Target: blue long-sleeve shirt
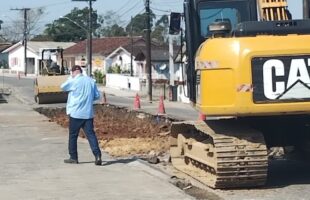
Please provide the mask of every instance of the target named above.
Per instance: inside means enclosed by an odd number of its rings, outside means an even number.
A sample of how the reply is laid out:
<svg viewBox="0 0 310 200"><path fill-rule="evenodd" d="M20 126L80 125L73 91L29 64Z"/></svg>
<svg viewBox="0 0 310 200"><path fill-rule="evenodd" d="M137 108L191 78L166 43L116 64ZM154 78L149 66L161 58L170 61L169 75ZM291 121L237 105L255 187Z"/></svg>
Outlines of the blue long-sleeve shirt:
<svg viewBox="0 0 310 200"><path fill-rule="evenodd" d="M66 109L67 115L70 115L70 117L80 119L90 119L94 117L93 105L93 101L94 101L100 98L100 94L96 85L95 81L91 78L87 76L81 75L83 74L78 74L77 76L73 78L70 76L61 86L62 90L69 92L68 97Z"/></svg>

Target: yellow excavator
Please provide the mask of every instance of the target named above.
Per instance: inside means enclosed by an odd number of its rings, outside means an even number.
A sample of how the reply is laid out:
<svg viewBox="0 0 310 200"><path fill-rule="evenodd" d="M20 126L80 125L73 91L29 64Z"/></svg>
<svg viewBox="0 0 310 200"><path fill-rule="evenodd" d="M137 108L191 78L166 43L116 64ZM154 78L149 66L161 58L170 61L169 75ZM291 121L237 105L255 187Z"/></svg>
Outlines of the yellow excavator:
<svg viewBox="0 0 310 200"><path fill-rule="evenodd" d="M287 4L286 0L184 0L184 10L186 42L186 66L188 95L192 103L200 113L207 116L206 120L173 123L171 127L170 147L171 160L174 167L213 188L236 188L261 186L266 183L268 168L268 150L272 147L294 147L297 152L309 153L310 145L310 26L309 13L309 0L304 1L304 19L293 20ZM179 30L175 26L172 30Z"/></svg>
<svg viewBox="0 0 310 200"><path fill-rule="evenodd" d="M53 49L41 49L41 58L39 72L39 76L35 79L34 84L34 96L35 100L38 104L57 103L62 103L66 102L67 98L67 93L61 90L60 85L65 82L68 77L68 69L64 65L63 52L63 48L57 48Z"/></svg>

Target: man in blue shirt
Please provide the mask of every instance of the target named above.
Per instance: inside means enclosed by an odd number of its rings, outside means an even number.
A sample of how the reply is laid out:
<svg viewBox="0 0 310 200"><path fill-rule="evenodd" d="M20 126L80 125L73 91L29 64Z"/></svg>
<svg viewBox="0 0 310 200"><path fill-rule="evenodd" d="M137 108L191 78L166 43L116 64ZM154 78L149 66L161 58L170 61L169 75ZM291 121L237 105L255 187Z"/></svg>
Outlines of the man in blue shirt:
<svg viewBox="0 0 310 200"><path fill-rule="evenodd" d="M93 122L94 114L93 105L93 101L94 101L100 98L100 94L97 88L95 81L91 78L82 74L82 70L80 66L76 65L72 67L72 75L68 79L68 80L61 85L62 90L69 92L68 97L66 109L67 115L69 115L69 140L68 147L70 158L63 161L66 163L78 164L77 141L80 129L83 128L89 142L92 151L95 157L95 165L102 165L101 153L96 135L94 131Z"/></svg>

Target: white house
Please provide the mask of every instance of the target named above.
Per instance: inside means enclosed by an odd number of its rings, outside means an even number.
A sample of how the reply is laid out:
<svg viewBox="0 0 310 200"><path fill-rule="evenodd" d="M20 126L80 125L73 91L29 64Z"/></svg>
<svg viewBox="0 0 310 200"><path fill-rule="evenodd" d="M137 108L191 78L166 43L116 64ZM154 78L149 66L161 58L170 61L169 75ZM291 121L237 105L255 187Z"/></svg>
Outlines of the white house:
<svg viewBox="0 0 310 200"><path fill-rule="evenodd" d="M143 44L145 43L142 37L137 36L135 37L112 37L94 38L92 48L92 72L98 70L105 73L107 73L106 58L114 52L120 47ZM69 48L64 51L64 56L67 62L69 67L75 65L79 65L83 66L87 65L87 55L88 51L87 46L87 40L84 40Z"/></svg>
<svg viewBox="0 0 310 200"><path fill-rule="evenodd" d="M186 45L182 45L184 46L178 50L177 55L174 60L175 64L178 64L179 66L177 71L176 72L176 76L179 77L179 81L183 83L183 84L178 85L177 90L177 95L178 101L180 101L186 103L190 103L190 101L188 97L188 90L186 82L187 82L187 75L186 70L187 60L186 49Z"/></svg>
<svg viewBox="0 0 310 200"><path fill-rule="evenodd" d="M107 69L112 67L119 66L121 70L121 73L126 74L130 74L131 68L131 62L132 64L133 76L138 77L142 79L147 79L146 60L146 49L145 45L142 46L136 45L132 47L129 45L127 46L120 46L109 55L105 58L105 65ZM151 50L152 78L155 79L168 80L170 75L169 72L169 56L168 47L162 46L153 46ZM176 72L178 69L179 65L176 64L174 68L175 68L175 79L176 81L180 80Z"/></svg>
<svg viewBox="0 0 310 200"><path fill-rule="evenodd" d="M129 45L127 46L120 46L109 55L105 58L105 65L108 69L116 66L120 67L121 74L111 73L107 73L106 78L106 86L114 88L127 89L137 91L144 93L147 89L146 81L147 77L146 62L146 49L145 45L135 45L133 46ZM170 98L177 100L186 102L187 99L183 100L184 94L184 88L182 83L183 79L182 69L180 69L180 65L178 63L174 64L174 78L176 86L172 88L173 87L168 87L169 83L170 76L169 63L169 50L168 46L156 46L154 45L151 50L152 79L153 83L153 93L158 95L166 92L167 96L173 93L174 98ZM133 76L129 76L131 68L132 63ZM176 56L177 52L178 51L174 51Z"/></svg>
<svg viewBox="0 0 310 200"><path fill-rule="evenodd" d="M115 66L119 66L122 72L129 74L131 69L131 62L132 64L133 75L136 76L139 74L140 74L141 69L140 68L140 64L135 61L135 56L133 55L127 50L121 46L122 47L119 47L115 50L109 55L105 58L105 66L107 66L107 70L108 69Z"/></svg>
<svg viewBox="0 0 310 200"><path fill-rule="evenodd" d="M76 43L70 42L65 42L39 41L28 41L27 44L27 74L33 74L38 75L40 62L41 58L41 50L44 49L51 49L60 48L65 49L74 45ZM21 73L25 72L24 46L22 42L18 42L10 47L4 51L2 52L4 53L8 53L8 60L9 68L13 73L16 72L21 72Z"/></svg>

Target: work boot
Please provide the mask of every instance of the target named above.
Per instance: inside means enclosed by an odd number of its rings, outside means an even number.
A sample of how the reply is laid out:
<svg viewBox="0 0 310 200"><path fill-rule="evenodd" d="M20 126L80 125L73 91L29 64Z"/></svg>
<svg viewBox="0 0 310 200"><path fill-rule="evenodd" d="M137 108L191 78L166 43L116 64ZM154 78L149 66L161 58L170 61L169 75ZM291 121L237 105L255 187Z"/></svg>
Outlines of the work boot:
<svg viewBox="0 0 310 200"><path fill-rule="evenodd" d="M101 156L96 156L95 159L95 165L102 165L102 163Z"/></svg>
<svg viewBox="0 0 310 200"><path fill-rule="evenodd" d="M64 163L71 164L78 164L78 160L73 159L69 158L70 159L66 159L65 158Z"/></svg>

